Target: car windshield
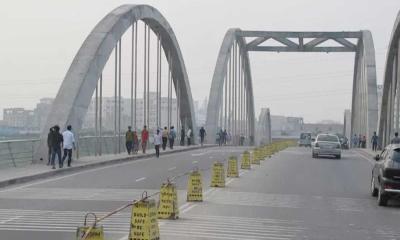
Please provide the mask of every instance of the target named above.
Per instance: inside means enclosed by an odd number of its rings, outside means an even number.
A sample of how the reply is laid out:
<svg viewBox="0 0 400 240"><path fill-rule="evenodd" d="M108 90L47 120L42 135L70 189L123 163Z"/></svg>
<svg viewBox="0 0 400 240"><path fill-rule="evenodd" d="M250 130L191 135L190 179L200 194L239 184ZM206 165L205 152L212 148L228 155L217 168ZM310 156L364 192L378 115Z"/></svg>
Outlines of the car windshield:
<svg viewBox="0 0 400 240"><path fill-rule="evenodd" d="M318 137L317 141L321 141L334 142L338 142L338 138L337 136L329 135L322 135L318 136Z"/></svg>
<svg viewBox="0 0 400 240"><path fill-rule="evenodd" d="M396 148L398 149L394 149L392 159L393 161L400 162L400 148Z"/></svg>

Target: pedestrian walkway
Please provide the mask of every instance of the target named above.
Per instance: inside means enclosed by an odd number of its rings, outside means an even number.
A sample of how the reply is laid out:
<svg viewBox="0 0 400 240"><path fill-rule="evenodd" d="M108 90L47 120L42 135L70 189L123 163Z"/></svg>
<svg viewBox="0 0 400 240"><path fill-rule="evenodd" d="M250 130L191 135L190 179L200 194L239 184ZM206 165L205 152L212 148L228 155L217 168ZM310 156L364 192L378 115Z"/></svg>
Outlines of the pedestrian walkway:
<svg viewBox="0 0 400 240"><path fill-rule="evenodd" d="M44 164L31 164L23 167L15 168L0 169L0 187L5 187L9 185L22 183L43 178L52 176L64 173L69 172L91 168L104 165L113 164L129 161L155 156L155 149L148 149L146 154L141 153L129 155L125 152L120 154L115 154L99 156L91 156L79 158L79 160L73 160L72 167L65 167L61 169L57 168L56 170L52 169ZM192 150L201 148L201 146L195 145L197 146L186 147L188 146L176 146L173 150L167 149L166 151L162 151L161 154L169 154L179 152ZM202 147L210 147L215 145L206 145Z"/></svg>

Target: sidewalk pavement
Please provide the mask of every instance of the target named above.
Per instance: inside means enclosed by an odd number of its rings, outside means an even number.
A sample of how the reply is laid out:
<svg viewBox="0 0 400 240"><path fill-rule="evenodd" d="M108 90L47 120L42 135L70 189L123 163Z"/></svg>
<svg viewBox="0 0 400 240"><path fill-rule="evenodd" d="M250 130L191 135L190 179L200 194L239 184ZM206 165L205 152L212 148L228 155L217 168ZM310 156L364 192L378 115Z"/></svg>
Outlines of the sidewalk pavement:
<svg viewBox="0 0 400 240"><path fill-rule="evenodd" d="M101 166L114 164L146 158L155 157L155 149L148 149L146 154L141 153L129 155L125 152L120 154L112 154L94 157L96 156L83 157L72 161L72 167L67 167L65 163L63 168L51 169L51 166L48 166L44 163L32 164L27 166L15 168L0 169L0 188L15 184L19 184L31 181L45 178L57 175ZM170 154L199 149L203 148L199 145L195 145L190 147L175 146L173 150L168 149L165 151L161 150L160 155L166 154ZM202 147L213 147L217 145L205 145ZM58 167L57 163L56 167Z"/></svg>

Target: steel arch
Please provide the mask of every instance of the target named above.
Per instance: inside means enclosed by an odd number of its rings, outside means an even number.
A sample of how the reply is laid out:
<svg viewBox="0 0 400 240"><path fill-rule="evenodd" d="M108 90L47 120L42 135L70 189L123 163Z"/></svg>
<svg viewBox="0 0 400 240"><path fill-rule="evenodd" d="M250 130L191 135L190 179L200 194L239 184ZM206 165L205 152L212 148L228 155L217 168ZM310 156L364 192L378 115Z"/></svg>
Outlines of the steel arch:
<svg viewBox="0 0 400 240"><path fill-rule="evenodd" d="M77 133L80 129L85 115L98 80L106 63L118 41L131 25L138 20L142 20L150 27L153 32L160 35L162 48L166 54L170 53L169 65L172 66L171 70L175 88L179 87L180 93L180 119L186 126L196 129L195 119L192 96L186 69L179 45L171 26L158 10L148 5L123 5L118 7L105 16L95 27L85 40L75 57L64 79L54 102L48 118L45 127L42 131L40 144L35 154L36 160L45 156L47 145L46 141L48 128L57 124L62 128L70 124Z"/></svg>
<svg viewBox="0 0 400 240"><path fill-rule="evenodd" d="M386 57L386 62L385 66L384 79L383 92L381 105L381 109L379 121L379 134L382 147L390 143L390 139L393 135L394 131L392 130L399 131L400 97L400 63L399 65L400 57L400 11L399 11L393 27Z"/></svg>
<svg viewBox="0 0 400 240"><path fill-rule="evenodd" d="M206 126L207 130L210 134L208 136L208 141L213 143L215 134L218 129L218 116L222 101L222 96L223 88L227 67L228 62L234 42L237 41L242 50L246 50L246 43L244 38L238 35L241 31L239 28L232 28L227 31L224 37L218 56L216 65L213 76L210 92L207 113ZM244 56L243 61L244 59L245 79L246 93L250 102L247 103L248 109L249 131L249 136L255 137L255 118L254 103L252 82L249 58L247 51L243 51Z"/></svg>

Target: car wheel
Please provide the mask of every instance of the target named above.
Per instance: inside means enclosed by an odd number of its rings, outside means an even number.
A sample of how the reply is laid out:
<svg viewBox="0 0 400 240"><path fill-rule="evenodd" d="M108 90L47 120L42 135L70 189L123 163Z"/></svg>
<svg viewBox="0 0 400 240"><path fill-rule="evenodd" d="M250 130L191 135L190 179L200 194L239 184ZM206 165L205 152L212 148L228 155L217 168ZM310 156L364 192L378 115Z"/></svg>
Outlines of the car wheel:
<svg viewBox="0 0 400 240"><path fill-rule="evenodd" d="M313 153L312 154L312 158L317 158L319 156L317 154Z"/></svg>
<svg viewBox="0 0 400 240"><path fill-rule="evenodd" d="M372 175L371 182L371 195L374 197L378 196L378 190L375 186L375 180L373 176Z"/></svg>
<svg viewBox="0 0 400 240"><path fill-rule="evenodd" d="M381 206L387 206L388 198L388 197L383 191L381 186L380 185L378 192L378 205Z"/></svg>
<svg viewBox="0 0 400 240"><path fill-rule="evenodd" d="M336 157L337 159L341 159L341 155L337 155Z"/></svg>

